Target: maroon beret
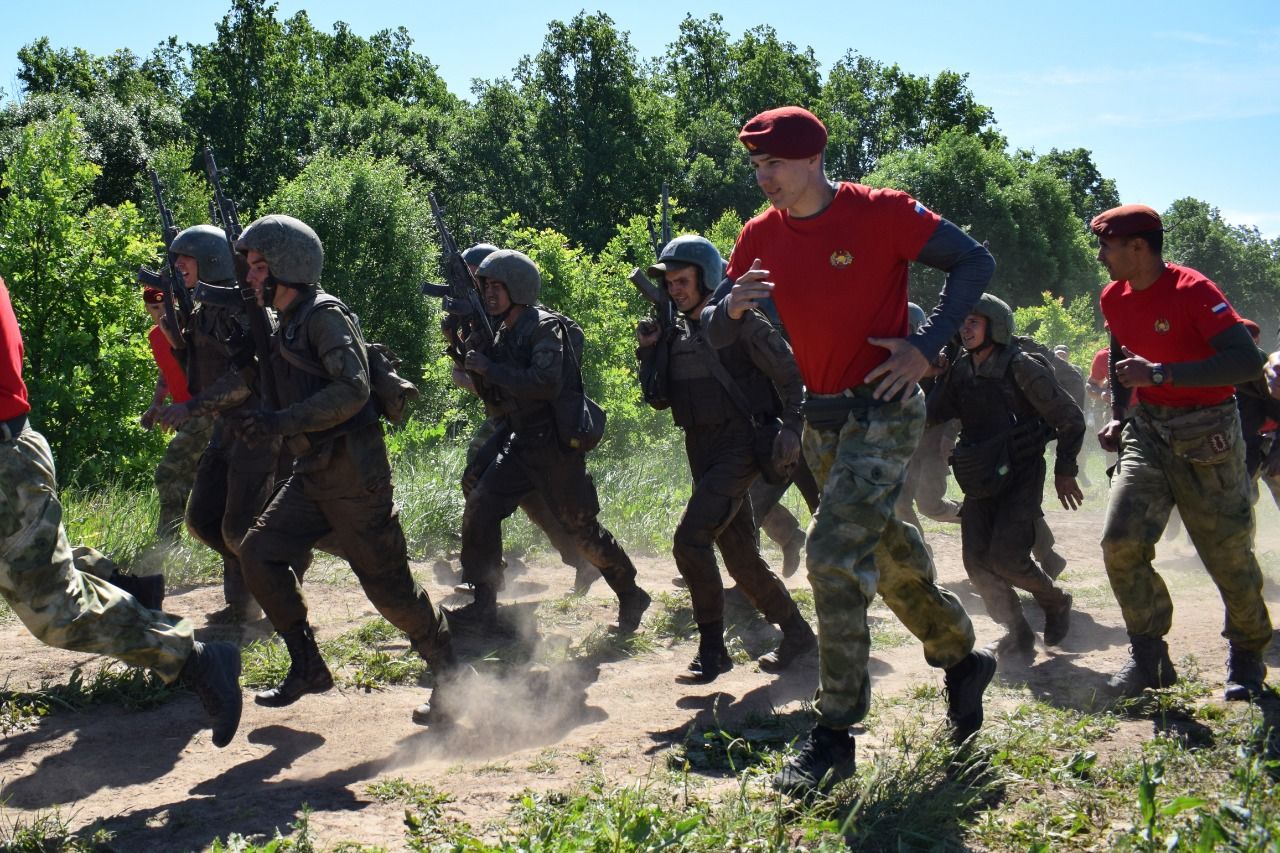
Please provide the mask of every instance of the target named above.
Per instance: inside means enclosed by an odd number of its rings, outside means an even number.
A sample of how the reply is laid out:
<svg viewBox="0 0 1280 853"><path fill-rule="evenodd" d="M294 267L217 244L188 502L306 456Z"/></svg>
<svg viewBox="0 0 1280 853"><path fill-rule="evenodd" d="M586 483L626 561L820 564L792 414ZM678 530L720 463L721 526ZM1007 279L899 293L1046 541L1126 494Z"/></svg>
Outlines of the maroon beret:
<svg viewBox="0 0 1280 853"><path fill-rule="evenodd" d="M160 304L164 302L164 292L158 289L150 287L144 287L143 292L144 302L148 304Z"/></svg>
<svg viewBox="0 0 1280 853"><path fill-rule="evenodd" d="M802 159L821 154L825 148L828 136L826 127L816 116L804 108L796 106L787 106L762 112L747 122L737 136L751 154L768 154L785 159Z"/></svg>
<svg viewBox="0 0 1280 853"><path fill-rule="evenodd" d="M1094 217L1090 226L1093 233L1102 237L1126 237L1149 232L1164 231L1160 215L1153 209L1144 205L1130 204L1110 209Z"/></svg>

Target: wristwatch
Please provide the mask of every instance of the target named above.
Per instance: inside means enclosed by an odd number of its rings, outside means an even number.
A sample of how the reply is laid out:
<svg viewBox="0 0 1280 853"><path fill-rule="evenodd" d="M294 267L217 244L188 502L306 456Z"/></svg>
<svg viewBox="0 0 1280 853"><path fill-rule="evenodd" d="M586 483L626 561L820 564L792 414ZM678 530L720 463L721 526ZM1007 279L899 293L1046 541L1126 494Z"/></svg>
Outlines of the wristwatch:
<svg viewBox="0 0 1280 853"><path fill-rule="evenodd" d="M1151 383L1155 386L1160 386L1166 381L1167 375L1163 363L1154 363L1151 367L1150 375Z"/></svg>

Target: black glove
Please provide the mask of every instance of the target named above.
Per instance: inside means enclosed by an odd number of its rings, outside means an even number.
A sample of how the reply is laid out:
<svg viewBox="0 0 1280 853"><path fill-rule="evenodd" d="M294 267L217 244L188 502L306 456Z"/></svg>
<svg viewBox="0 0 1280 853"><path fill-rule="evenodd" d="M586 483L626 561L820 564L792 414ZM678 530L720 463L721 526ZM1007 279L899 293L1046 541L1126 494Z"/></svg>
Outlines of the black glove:
<svg viewBox="0 0 1280 853"><path fill-rule="evenodd" d="M282 421L282 413L278 411L264 411L258 410L244 413L239 415L234 426L248 447L256 447L265 443L275 436L283 434Z"/></svg>

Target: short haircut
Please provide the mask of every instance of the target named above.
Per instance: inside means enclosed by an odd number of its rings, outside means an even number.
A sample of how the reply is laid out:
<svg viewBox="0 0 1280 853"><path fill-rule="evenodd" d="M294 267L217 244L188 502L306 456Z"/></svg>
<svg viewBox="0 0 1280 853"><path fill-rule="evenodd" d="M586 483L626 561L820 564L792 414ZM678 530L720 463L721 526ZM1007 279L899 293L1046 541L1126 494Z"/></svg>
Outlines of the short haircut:
<svg viewBox="0 0 1280 853"><path fill-rule="evenodd" d="M1154 230L1152 231L1140 232L1133 235L1133 238L1144 240L1149 246L1153 254L1158 256L1162 255L1164 231L1160 230Z"/></svg>

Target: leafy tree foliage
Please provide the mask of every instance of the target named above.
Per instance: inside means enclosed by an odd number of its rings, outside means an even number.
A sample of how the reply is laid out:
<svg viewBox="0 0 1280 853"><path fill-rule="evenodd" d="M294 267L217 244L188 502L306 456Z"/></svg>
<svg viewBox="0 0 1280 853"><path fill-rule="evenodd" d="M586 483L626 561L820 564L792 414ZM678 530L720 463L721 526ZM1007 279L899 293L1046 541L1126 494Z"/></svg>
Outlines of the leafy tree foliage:
<svg viewBox="0 0 1280 853"><path fill-rule="evenodd" d="M27 368L25 373L33 408L33 420L53 445L65 482L92 481L107 475L135 478L148 472L161 439L137 428L135 419L145 407L154 384L154 368L143 332L149 325L131 272L155 253L133 204L126 202L115 208L91 205L91 188L100 170L87 160L83 127L69 111L23 127L0 184L7 192L0 206L0 268L10 287L25 345Z"/></svg>
<svg viewBox="0 0 1280 853"><path fill-rule="evenodd" d="M1053 174L1065 181L1069 189L1072 203L1078 217L1087 225L1097 214L1121 204L1114 180L1103 177L1093 162L1091 152L1083 148L1061 151L1055 148L1038 159L1039 165L1047 169ZM1026 159L1032 159L1031 154L1019 153Z"/></svg>

